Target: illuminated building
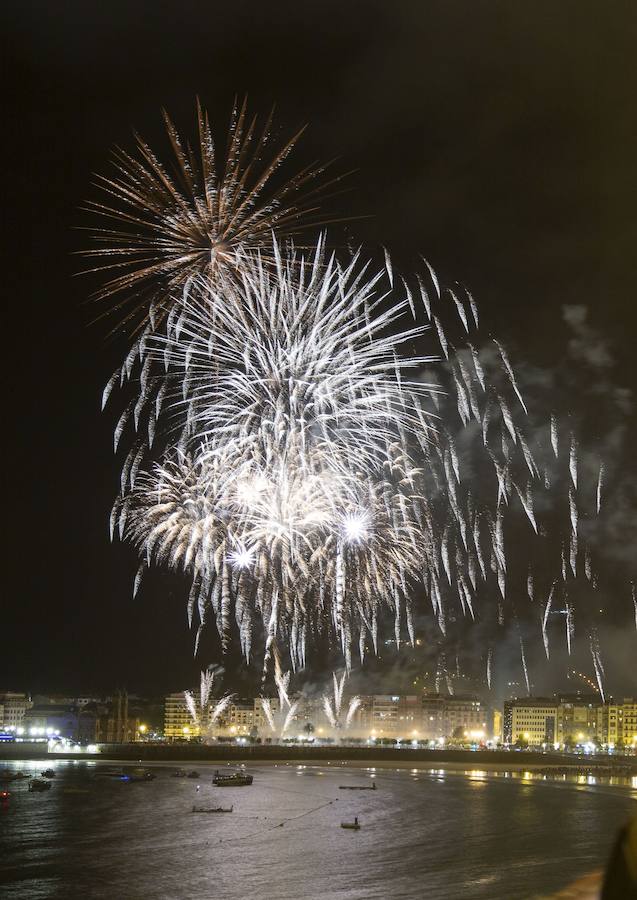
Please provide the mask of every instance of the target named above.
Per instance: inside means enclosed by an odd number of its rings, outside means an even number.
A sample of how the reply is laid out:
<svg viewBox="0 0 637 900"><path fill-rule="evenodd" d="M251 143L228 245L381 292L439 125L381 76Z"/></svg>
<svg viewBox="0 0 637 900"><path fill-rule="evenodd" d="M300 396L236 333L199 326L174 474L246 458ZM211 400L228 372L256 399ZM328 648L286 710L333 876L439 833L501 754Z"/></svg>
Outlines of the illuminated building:
<svg viewBox="0 0 637 900"><path fill-rule="evenodd" d="M256 726L255 707L255 701L251 699L241 700L237 698L228 708L219 723L219 728L241 736L249 735Z"/></svg>
<svg viewBox="0 0 637 900"><path fill-rule="evenodd" d="M22 723L25 736L42 736L55 734L70 740L76 740L78 731L78 710L74 707L62 705L45 704L31 707L25 714Z"/></svg>
<svg viewBox="0 0 637 900"><path fill-rule="evenodd" d="M609 702L603 709L603 721L602 726L603 742L616 747L637 747L637 700L633 698L625 698L618 700L611 698Z"/></svg>
<svg viewBox="0 0 637 900"><path fill-rule="evenodd" d="M422 720L420 728L424 738L432 740L442 737L447 738L455 736L460 737L470 736L477 740L482 740L490 736L488 732L488 711L486 705L474 695L461 695L447 696L439 694L424 694L421 699Z"/></svg>
<svg viewBox="0 0 637 900"><path fill-rule="evenodd" d="M183 692L176 692L165 697L164 706L164 734L167 740L184 739L189 740L200 735L199 728L194 725L186 704Z"/></svg>
<svg viewBox="0 0 637 900"><path fill-rule="evenodd" d="M26 712L32 705L31 699L26 693L9 692L4 692L0 694L0 727L6 730L14 731L23 726L23 720Z"/></svg>
<svg viewBox="0 0 637 900"><path fill-rule="evenodd" d="M504 742L509 743L523 742L531 746L539 746L543 744L554 744L556 739L558 706L557 701L546 698L522 698L505 701L503 721Z"/></svg>
<svg viewBox="0 0 637 900"><path fill-rule="evenodd" d="M559 703L558 707L556 741L561 745L571 745L581 743L602 742L604 730L603 723L603 715L604 707L598 695L587 695L575 694L567 695L559 694L558 699Z"/></svg>

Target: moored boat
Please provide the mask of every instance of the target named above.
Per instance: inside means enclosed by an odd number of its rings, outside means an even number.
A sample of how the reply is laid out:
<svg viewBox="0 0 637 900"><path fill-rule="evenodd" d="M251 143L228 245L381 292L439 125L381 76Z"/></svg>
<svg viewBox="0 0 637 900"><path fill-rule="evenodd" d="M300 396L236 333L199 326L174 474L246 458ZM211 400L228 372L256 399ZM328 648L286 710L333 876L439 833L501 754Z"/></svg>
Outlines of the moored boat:
<svg viewBox="0 0 637 900"><path fill-rule="evenodd" d="M226 775L216 771L212 780L212 784L219 787L232 786L248 786L253 784L253 776L243 773L237 772Z"/></svg>
<svg viewBox="0 0 637 900"><path fill-rule="evenodd" d="M56 772L51 768L50 768L43 770L41 773L42 777L49 779L56 777Z"/></svg>
<svg viewBox="0 0 637 900"><path fill-rule="evenodd" d="M374 791L377 789L376 782L371 785L343 785L339 786L339 789L344 790L367 790Z"/></svg>
<svg viewBox="0 0 637 900"><path fill-rule="evenodd" d="M198 807L193 804L192 811L194 813L233 813L233 806L228 807L230 808L216 807Z"/></svg>
<svg viewBox="0 0 637 900"><path fill-rule="evenodd" d="M51 787L50 781L46 781L42 779L37 778L33 778L29 783L28 788L29 792L41 792L49 790Z"/></svg>
<svg viewBox="0 0 637 900"><path fill-rule="evenodd" d="M133 773L131 774L124 774L121 778L121 780L130 783L142 783L149 782L155 780L155 774L151 772L147 771L140 774Z"/></svg>
<svg viewBox="0 0 637 900"><path fill-rule="evenodd" d="M341 828L345 829L354 830L360 830L361 826L359 822L357 816L353 822L341 822Z"/></svg>

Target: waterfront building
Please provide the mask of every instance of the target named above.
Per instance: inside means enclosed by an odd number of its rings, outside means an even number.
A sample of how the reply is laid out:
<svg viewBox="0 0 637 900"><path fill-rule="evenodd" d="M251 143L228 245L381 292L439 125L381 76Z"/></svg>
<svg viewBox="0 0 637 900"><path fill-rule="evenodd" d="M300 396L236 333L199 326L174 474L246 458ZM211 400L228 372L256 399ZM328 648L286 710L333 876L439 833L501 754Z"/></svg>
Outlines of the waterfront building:
<svg viewBox="0 0 637 900"><path fill-rule="evenodd" d="M100 702L100 698L88 696L89 695L73 696L58 694L35 694L32 699L34 705L39 706L51 705L60 706L84 707L90 704L96 704Z"/></svg>
<svg viewBox="0 0 637 900"><path fill-rule="evenodd" d="M610 698L609 703L604 706L603 711L602 726L603 742L614 747L632 747L637 748L637 699L631 697L619 699Z"/></svg>
<svg viewBox="0 0 637 900"><path fill-rule="evenodd" d="M486 705L475 696L455 696L445 697L445 736L451 738L466 738L476 741L484 741L488 736L488 713Z"/></svg>
<svg viewBox="0 0 637 900"><path fill-rule="evenodd" d="M25 693L6 691L8 692L0 692L0 726L4 730L14 731L23 726L23 722L26 711L33 705L30 696Z"/></svg>
<svg viewBox="0 0 637 900"><path fill-rule="evenodd" d="M425 693L421 699L421 724L422 738L430 740L442 740L447 736L446 713L446 697L438 693Z"/></svg>
<svg viewBox="0 0 637 900"><path fill-rule="evenodd" d="M228 707L225 714L219 722L219 729L240 736L247 736L252 734L254 729L257 728L255 712L255 703L253 699L235 699L233 703Z"/></svg>
<svg viewBox="0 0 637 900"><path fill-rule="evenodd" d="M165 697L164 706L164 734L166 739L170 741L177 739L188 740L200 736L199 728L195 726L188 710L183 692L176 692Z"/></svg>
<svg viewBox="0 0 637 900"><path fill-rule="evenodd" d="M579 692L575 694L558 694L557 727L555 742L561 746L569 746L580 743L602 743L604 739L604 708L599 695L584 695Z"/></svg>
<svg viewBox="0 0 637 900"><path fill-rule="evenodd" d="M422 716L419 697L414 695L378 694L362 696L360 706L355 717L355 723L352 731L362 732L364 736L382 739L386 738L403 739L411 738L420 729ZM344 708L348 702L348 698L344 698Z"/></svg>
<svg viewBox="0 0 637 900"><path fill-rule="evenodd" d="M438 693L426 693L421 698L421 737L430 740L438 740L451 738L462 739L484 740L490 737L488 722L488 707L476 695L442 695Z"/></svg>
<svg viewBox="0 0 637 900"><path fill-rule="evenodd" d="M34 705L27 710L22 721L25 737L58 737L75 741L78 729L78 716L77 709L71 706L47 704L41 705Z"/></svg>
<svg viewBox="0 0 637 900"><path fill-rule="evenodd" d="M505 701L503 718L504 726L504 740L508 743L524 742L530 746L540 746L544 744L552 744L556 743L558 707L557 701L549 698L536 698L528 697Z"/></svg>

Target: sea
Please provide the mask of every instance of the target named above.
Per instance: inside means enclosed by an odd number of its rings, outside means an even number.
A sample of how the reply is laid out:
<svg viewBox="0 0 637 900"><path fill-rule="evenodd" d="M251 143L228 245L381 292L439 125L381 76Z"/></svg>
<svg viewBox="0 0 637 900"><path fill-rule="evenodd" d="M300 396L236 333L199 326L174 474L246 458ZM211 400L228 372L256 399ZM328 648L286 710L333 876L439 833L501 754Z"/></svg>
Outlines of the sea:
<svg viewBox="0 0 637 900"><path fill-rule="evenodd" d="M111 900L149 900L192 898L203 900L370 900L394 898L517 900L550 896L580 876L604 866L618 828L637 812L637 784L629 780L613 784L587 777L554 779L523 773L417 768L355 768L338 765L255 765L244 769L255 777L251 787L213 787L214 765L197 763L198 778L174 778L175 766L143 766L157 777L146 783L101 776L97 772L122 771L122 764L77 760L52 762L50 757L37 761L0 761L0 777L19 770L33 775L50 766L56 773L49 792L29 793L27 780L0 784L11 793L8 801L0 801L0 897L15 900L107 898ZM232 814L196 813L192 808L232 807ZM358 818L360 830L341 828ZM369 787L375 783L377 790L348 790L341 787Z"/></svg>

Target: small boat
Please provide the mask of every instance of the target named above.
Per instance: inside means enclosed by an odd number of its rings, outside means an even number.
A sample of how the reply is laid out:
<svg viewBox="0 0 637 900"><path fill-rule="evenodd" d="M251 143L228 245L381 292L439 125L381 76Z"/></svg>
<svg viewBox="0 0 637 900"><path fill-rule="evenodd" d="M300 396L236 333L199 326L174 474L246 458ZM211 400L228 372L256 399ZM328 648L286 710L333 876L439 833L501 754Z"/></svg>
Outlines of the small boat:
<svg viewBox="0 0 637 900"><path fill-rule="evenodd" d="M198 772L193 770L187 773L187 777L190 779L197 779L201 776Z"/></svg>
<svg viewBox="0 0 637 900"><path fill-rule="evenodd" d="M354 830L360 830L361 826L359 822L357 816L353 822L341 822L341 828L345 829Z"/></svg>
<svg viewBox="0 0 637 900"><path fill-rule="evenodd" d="M56 777L56 773L53 769L49 768L42 771L41 774L44 778L50 779Z"/></svg>
<svg viewBox="0 0 637 900"><path fill-rule="evenodd" d="M230 808L216 807L200 807L193 805L192 810L193 813L233 813L233 806L228 807Z"/></svg>
<svg viewBox="0 0 637 900"><path fill-rule="evenodd" d="M373 784L368 786L369 785L365 785L357 786L343 785L339 786L339 789L344 790L368 790L373 791L377 790L376 782L373 782Z"/></svg>
<svg viewBox="0 0 637 900"><path fill-rule="evenodd" d="M142 783L149 782L155 780L155 774L147 771L141 774L125 774L121 776L121 780L128 783Z"/></svg>
<svg viewBox="0 0 637 900"><path fill-rule="evenodd" d="M212 780L212 784L219 787L232 786L247 786L252 785L254 776L237 772L226 775L216 771Z"/></svg>
<svg viewBox="0 0 637 900"><path fill-rule="evenodd" d="M33 778L29 783L28 788L29 792L41 792L45 791L50 790L51 786L50 781L46 781L38 778Z"/></svg>
<svg viewBox="0 0 637 900"><path fill-rule="evenodd" d="M0 776L0 780L4 782L6 781L10 782L26 779L30 778L27 774L20 771L15 773L11 773L6 771Z"/></svg>
<svg viewBox="0 0 637 900"><path fill-rule="evenodd" d="M187 772L183 769L177 769L175 772L171 773L171 777L176 778L183 778L187 777Z"/></svg>

